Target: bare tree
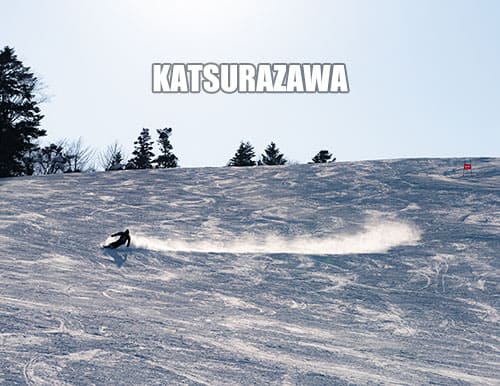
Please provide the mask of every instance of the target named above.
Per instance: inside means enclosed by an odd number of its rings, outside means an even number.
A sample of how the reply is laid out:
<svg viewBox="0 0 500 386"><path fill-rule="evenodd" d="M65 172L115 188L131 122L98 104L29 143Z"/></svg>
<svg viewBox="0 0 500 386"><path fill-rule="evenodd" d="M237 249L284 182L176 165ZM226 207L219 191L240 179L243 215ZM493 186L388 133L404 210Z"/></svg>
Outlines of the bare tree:
<svg viewBox="0 0 500 386"><path fill-rule="evenodd" d="M101 167L106 171L116 170L120 170L124 169L123 161L125 157L124 157L123 153L122 146L115 142L109 145L100 153L99 158L99 162Z"/></svg>
<svg viewBox="0 0 500 386"><path fill-rule="evenodd" d="M93 165L90 165L94 155L95 151L90 146L86 146L83 144L82 137L77 140L69 143L64 143L66 150L66 155L68 158L69 169L68 172L80 172L92 169Z"/></svg>

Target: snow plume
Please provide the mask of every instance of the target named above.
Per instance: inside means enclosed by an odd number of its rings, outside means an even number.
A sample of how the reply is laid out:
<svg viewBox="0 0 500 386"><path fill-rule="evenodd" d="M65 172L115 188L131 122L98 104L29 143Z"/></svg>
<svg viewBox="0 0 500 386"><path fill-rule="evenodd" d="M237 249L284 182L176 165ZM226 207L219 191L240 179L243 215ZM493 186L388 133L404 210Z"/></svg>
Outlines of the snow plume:
<svg viewBox="0 0 500 386"><path fill-rule="evenodd" d="M160 239L148 237L144 235L132 235L132 246L160 252L176 252L223 253L276 254L280 253L293 254L311 254L318 255L335 254L386 253L392 248L403 245L414 245L419 241L421 232L417 226L405 222L395 221L382 221L378 220L365 223L361 230L355 233L345 233L322 237L304 236L288 237L273 235L267 235L262 237L250 236L235 237L221 241L203 240L189 241L178 239Z"/></svg>

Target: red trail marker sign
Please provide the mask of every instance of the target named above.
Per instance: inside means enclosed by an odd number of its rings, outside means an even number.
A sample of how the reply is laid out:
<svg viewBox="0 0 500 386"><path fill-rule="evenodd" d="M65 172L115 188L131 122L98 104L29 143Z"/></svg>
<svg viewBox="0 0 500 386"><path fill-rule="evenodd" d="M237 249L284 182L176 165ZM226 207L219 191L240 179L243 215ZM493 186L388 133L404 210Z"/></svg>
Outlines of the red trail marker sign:
<svg viewBox="0 0 500 386"><path fill-rule="evenodd" d="M470 174L472 174L472 165L471 160L469 160L464 162L463 171L463 176L465 175L465 171L468 170L470 171Z"/></svg>

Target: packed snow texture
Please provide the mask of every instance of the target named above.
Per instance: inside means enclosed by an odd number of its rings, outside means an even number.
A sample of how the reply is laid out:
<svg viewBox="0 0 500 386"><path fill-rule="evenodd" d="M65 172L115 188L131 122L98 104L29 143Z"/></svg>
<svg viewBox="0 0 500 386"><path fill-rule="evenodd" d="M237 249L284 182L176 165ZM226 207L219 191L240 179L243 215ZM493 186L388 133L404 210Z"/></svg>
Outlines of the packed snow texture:
<svg viewBox="0 0 500 386"><path fill-rule="evenodd" d="M218 385L234 384L317 385L378 384L499 384L500 364L499 294L500 290L500 159L473 159L473 175L462 177L462 159L423 159L269 167L130 171L28 178L0 179L0 384L14 385L95 384L145 385L163 384ZM110 234L129 228L133 239L130 248L101 249Z"/></svg>

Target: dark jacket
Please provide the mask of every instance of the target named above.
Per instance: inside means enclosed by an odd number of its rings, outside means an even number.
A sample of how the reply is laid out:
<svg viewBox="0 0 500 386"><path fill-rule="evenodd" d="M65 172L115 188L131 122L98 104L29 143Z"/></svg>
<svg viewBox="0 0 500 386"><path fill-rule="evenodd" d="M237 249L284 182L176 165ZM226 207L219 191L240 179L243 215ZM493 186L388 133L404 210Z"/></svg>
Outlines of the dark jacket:
<svg viewBox="0 0 500 386"><path fill-rule="evenodd" d="M119 237L120 238L109 245L115 248L124 244L127 243L127 247L129 247L131 239L130 236L128 229L123 232L118 232L110 236L114 237L119 236Z"/></svg>

